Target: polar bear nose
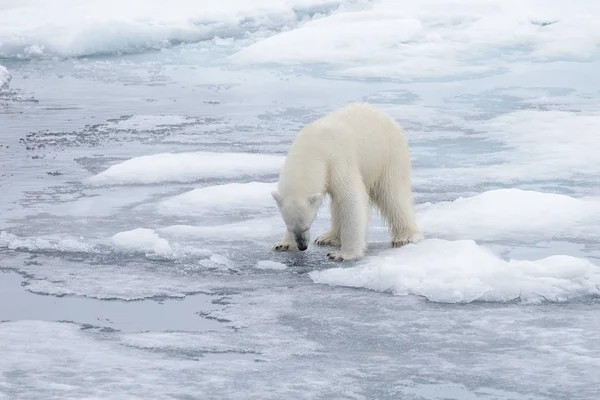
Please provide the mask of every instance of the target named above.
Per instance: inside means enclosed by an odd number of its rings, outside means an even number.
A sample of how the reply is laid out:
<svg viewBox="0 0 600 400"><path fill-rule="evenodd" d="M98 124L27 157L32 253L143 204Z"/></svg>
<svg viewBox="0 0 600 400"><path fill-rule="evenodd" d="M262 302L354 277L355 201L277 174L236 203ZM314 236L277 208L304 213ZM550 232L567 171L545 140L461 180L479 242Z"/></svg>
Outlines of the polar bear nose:
<svg viewBox="0 0 600 400"><path fill-rule="evenodd" d="M306 231L301 234L294 234L294 236L297 246L300 251L305 251L308 247L308 241L304 234Z"/></svg>

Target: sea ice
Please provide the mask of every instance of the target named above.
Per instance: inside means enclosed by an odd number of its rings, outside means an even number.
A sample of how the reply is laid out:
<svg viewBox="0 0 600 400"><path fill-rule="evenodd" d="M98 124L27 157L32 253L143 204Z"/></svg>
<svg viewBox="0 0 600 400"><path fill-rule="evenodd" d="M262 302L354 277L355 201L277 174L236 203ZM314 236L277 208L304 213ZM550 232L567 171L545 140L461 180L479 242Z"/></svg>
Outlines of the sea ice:
<svg viewBox="0 0 600 400"><path fill-rule="evenodd" d="M159 237L159 236L155 231L151 229L138 228L131 231L117 233L112 238L112 242L115 247L127 251L151 251L159 255L164 255L171 254L173 251L167 240Z"/></svg>
<svg viewBox="0 0 600 400"><path fill-rule="evenodd" d="M73 57L117 53L138 52L150 49L159 49L183 42L193 42L246 35L258 31L259 37L269 30L277 31L285 27L292 27L311 17L333 12L341 5L350 1L338 0L257 0L250 2L243 0L223 0L218 3L188 0L149 0L142 2L131 0L90 0L83 2L72 0L57 0L50 3L43 0L10 0L1 2L2 12L0 16L0 58L30 58L48 56Z"/></svg>
<svg viewBox="0 0 600 400"><path fill-rule="evenodd" d="M7 86L11 79L11 76L8 71L4 66L0 65L0 89L1 89Z"/></svg>
<svg viewBox="0 0 600 400"><path fill-rule="evenodd" d="M283 233L285 229L283 222L279 216L265 218L257 218L244 221L212 226L203 226L175 225L156 229L159 233L170 236L180 238L193 238L218 239L231 241L246 240L262 240L274 237Z"/></svg>
<svg viewBox="0 0 600 400"><path fill-rule="evenodd" d="M0 231L0 248L6 248L12 250L44 251L71 252L82 252L89 253L98 251L93 245L82 240L71 238L57 239L37 237L31 237L23 238L9 232L4 231Z"/></svg>
<svg viewBox="0 0 600 400"><path fill-rule="evenodd" d="M114 235L111 239L112 245L118 250L129 252L140 252L144 253L149 257L155 257L167 259L177 259L182 258L188 255L197 256L209 256L212 252L208 250L192 248L186 246L182 246L176 243L170 244L168 240L161 238L153 229L139 228L130 231L120 232Z"/></svg>
<svg viewBox="0 0 600 400"><path fill-rule="evenodd" d="M120 131L124 130L129 131L152 131L158 129L167 127L180 126L186 124L194 123L197 120L177 115L135 115L129 118L113 121L102 128L112 131Z"/></svg>
<svg viewBox="0 0 600 400"><path fill-rule="evenodd" d="M523 110L505 114L479 123L473 124L473 128L478 130L490 141L500 141L505 144L506 150L501 157L510 163L503 171L496 166L496 175L505 179L510 175L525 179L529 177L536 179L556 180L561 178L566 179L588 174L598 175L600 171L600 153L596 149L600 147L600 137L597 133L597 128L600 123L600 114L596 112L579 112L548 110Z"/></svg>
<svg viewBox="0 0 600 400"><path fill-rule="evenodd" d="M165 153L136 157L110 167L106 170L90 178L86 181L92 185L145 184L152 184L172 182L192 182L204 179L215 178L235 178L271 174L278 173L285 157L274 155L238 153L191 152L193 153Z"/></svg>
<svg viewBox="0 0 600 400"><path fill-rule="evenodd" d="M463 154L456 155L441 166L428 166L424 168L414 168L415 183L421 186L434 187L451 184L471 185L483 182L506 184L513 186L523 182L555 182L559 180L586 180L593 185L600 176L600 153L596 150L600 145L600 137L597 133L597 127L600 123L600 115L596 110L586 111L529 110L511 112L483 120L463 120L462 127L472 131L461 144ZM416 155L420 155L418 150L414 150Z"/></svg>
<svg viewBox="0 0 600 400"><path fill-rule="evenodd" d="M307 23L254 43L233 55L230 60L243 64L318 64L332 68L335 75L364 78L401 78L408 79L454 75L470 75L494 71L520 60L545 61L551 59L563 59L588 60L595 54L600 43L600 28L594 16L600 11L599 5L586 0L568 5L556 0L545 2L543 7L536 6L534 0L516 1L493 0L482 3L469 0L440 0L410 1L382 0L363 10L337 13Z"/></svg>
<svg viewBox="0 0 600 400"><path fill-rule="evenodd" d="M236 211L242 211L255 213L265 209L274 209L275 204L270 193L276 187L276 183L249 182L251 183L235 183L199 188L162 201L158 206L159 213L167 215L185 216L192 215L202 215L209 212L228 213Z"/></svg>
<svg viewBox="0 0 600 400"><path fill-rule="evenodd" d="M600 295L600 268L585 259L562 255L553 256L534 261L518 260L505 260L471 240L449 241L438 239L428 239L416 245L411 244L399 249L391 249L369 257L354 267L343 267L311 272L310 276L315 283L351 287L361 287L384 292L391 292L396 295L420 295L431 301L445 303L467 303L475 301L498 302L519 301L525 303L532 303L544 301L561 302L583 297Z"/></svg>
<svg viewBox="0 0 600 400"><path fill-rule="evenodd" d="M447 237L466 239L514 239L518 237L525 240L542 238L565 237L573 238L583 235L595 234L594 224L600 222L600 199L578 199L565 195L512 188L492 190L470 197L462 197L450 202L419 205L418 222L421 229L428 234L438 234Z"/></svg>
<svg viewBox="0 0 600 400"><path fill-rule="evenodd" d="M286 265L282 263L269 260L261 260L257 262L255 267L259 269L282 270L287 268L287 265Z"/></svg>

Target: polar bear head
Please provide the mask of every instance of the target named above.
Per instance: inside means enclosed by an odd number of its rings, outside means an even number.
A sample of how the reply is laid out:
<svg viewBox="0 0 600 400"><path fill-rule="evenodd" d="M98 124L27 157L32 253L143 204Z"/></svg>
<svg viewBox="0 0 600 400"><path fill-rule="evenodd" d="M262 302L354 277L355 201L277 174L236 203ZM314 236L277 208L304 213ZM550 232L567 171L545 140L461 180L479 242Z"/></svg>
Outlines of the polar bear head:
<svg viewBox="0 0 600 400"><path fill-rule="evenodd" d="M276 202L285 223L288 231L293 234L297 246L299 250L303 251L307 249L310 238L310 229L313 222L316 217L318 210L322 203L323 197L322 193L316 193L307 197L284 197L277 191L273 191L272 195Z"/></svg>

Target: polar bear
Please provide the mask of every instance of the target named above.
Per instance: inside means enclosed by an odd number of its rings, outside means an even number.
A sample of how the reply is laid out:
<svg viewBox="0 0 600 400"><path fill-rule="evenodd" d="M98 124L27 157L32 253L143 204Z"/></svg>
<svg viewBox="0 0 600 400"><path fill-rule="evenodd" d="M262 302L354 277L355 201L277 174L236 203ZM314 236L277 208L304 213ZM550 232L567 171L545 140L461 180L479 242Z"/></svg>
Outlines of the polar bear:
<svg viewBox="0 0 600 400"><path fill-rule="evenodd" d="M277 190L272 192L287 229L282 240L272 248L277 251L306 250L310 239L310 229L325 195L329 195L331 199L331 229L315 239L315 244L341 246L339 250L328 253L329 258L337 261L363 258L366 247L366 237L371 205L376 205L390 229L392 246L396 247L421 241L423 237L416 224L411 191L411 167L407 141L401 127L387 114L366 103L351 103L305 126L299 133L290 148L280 174Z"/></svg>

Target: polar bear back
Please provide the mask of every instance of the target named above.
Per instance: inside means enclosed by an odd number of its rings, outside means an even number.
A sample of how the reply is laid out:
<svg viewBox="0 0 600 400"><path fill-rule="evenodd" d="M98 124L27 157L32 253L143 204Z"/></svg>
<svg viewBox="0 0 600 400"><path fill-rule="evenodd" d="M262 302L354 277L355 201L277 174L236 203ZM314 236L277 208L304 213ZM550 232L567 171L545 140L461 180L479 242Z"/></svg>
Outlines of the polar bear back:
<svg viewBox="0 0 600 400"><path fill-rule="evenodd" d="M401 127L389 115L367 103L351 103L305 126L300 132L291 147L287 159L293 161L296 169L301 162L300 158L309 157L304 160L304 165L311 165L315 159L324 160L329 169L329 174L342 174L351 169L357 169L361 176L367 188L372 187L383 174L391 169L396 170L398 179L410 179L410 164L407 141Z"/></svg>

